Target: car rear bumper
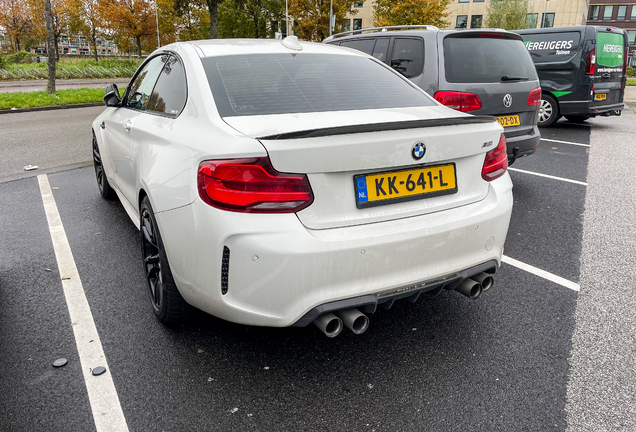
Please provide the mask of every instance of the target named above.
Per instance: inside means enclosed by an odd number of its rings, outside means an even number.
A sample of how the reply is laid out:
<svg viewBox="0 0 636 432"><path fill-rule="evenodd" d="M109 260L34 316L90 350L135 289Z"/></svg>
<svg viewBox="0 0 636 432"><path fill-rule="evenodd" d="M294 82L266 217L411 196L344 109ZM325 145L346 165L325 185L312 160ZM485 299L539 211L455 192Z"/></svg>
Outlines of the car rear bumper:
<svg viewBox="0 0 636 432"><path fill-rule="evenodd" d="M620 115L620 111L624 108L624 103L614 103L616 104L611 104L599 106L588 106L588 112L591 116L600 115Z"/></svg>
<svg viewBox="0 0 636 432"><path fill-rule="evenodd" d="M280 215L229 213L212 208L198 199L192 205L156 214L174 278L181 293L187 302L200 309L225 320L252 325L280 327L293 325L314 308L327 303L369 295L385 295L403 289L457 276L459 272L489 262L500 263L512 209L512 182L506 174L491 183L486 198L478 202L442 212L384 222L335 229L313 230L305 228L294 214ZM226 277L228 281L226 295L221 294L221 280ZM224 275L221 264L224 257L229 263L229 269Z"/></svg>
<svg viewBox="0 0 636 432"><path fill-rule="evenodd" d="M530 132L523 135L519 135L511 137L506 136L507 150L509 157L513 155L516 147L518 150L517 158L529 155L534 153L539 144L541 136L538 126L535 124L530 131Z"/></svg>

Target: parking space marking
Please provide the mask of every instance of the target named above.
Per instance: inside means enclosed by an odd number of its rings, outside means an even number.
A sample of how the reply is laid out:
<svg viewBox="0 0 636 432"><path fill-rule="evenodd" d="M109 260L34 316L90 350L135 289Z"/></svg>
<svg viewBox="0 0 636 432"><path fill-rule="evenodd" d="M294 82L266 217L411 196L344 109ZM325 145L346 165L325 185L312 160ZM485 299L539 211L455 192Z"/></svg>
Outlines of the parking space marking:
<svg viewBox="0 0 636 432"><path fill-rule="evenodd" d="M60 276L72 326L95 425L98 432L107 431L128 431L127 425L94 321L65 232L49 182L46 174L38 175L38 181L51 236ZM93 376L91 370L98 366L106 367L106 372L99 376Z"/></svg>
<svg viewBox="0 0 636 432"><path fill-rule="evenodd" d="M585 182L578 181L549 175L545 174L538 173L515 168L510 168L509 166L508 170L516 172L524 173L552 179L568 182L585 186L587 186L587 183Z"/></svg>
<svg viewBox="0 0 636 432"><path fill-rule="evenodd" d="M573 282L566 279L543 270L528 264L521 262L510 257L504 255L502 258L502 262L513 266L548 280L558 284L575 291L581 290L579 284Z"/></svg>
<svg viewBox="0 0 636 432"><path fill-rule="evenodd" d="M541 138L541 141L546 141L560 143L572 145L587 147L590 147L590 145L588 144L577 143L573 142L558 140L545 138Z"/></svg>

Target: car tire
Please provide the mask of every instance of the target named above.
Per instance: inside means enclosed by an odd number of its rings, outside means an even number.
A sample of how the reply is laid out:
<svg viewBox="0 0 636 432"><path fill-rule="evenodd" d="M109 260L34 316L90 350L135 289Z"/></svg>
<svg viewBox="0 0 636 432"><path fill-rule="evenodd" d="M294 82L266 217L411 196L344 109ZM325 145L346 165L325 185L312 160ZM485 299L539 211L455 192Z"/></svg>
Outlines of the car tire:
<svg viewBox="0 0 636 432"><path fill-rule="evenodd" d="M189 311L189 306L179 292L173 278L157 223L148 197L144 197L140 209L142 262L145 274L152 307L157 318L164 324L170 324L178 321L186 317Z"/></svg>
<svg viewBox="0 0 636 432"><path fill-rule="evenodd" d="M538 127L550 127L561 117L559 111L559 107L557 102L555 98L548 94L543 94L541 100L539 109L538 122Z"/></svg>
<svg viewBox="0 0 636 432"><path fill-rule="evenodd" d="M110 186L106 177L105 172L103 166L102 160L97 141L95 134L93 133L92 143L93 155L94 166L96 178L99 190L102 197L106 199L115 199L115 192Z"/></svg>
<svg viewBox="0 0 636 432"><path fill-rule="evenodd" d="M582 123L589 119L591 117L589 116L565 116L566 119L571 122L576 123Z"/></svg>

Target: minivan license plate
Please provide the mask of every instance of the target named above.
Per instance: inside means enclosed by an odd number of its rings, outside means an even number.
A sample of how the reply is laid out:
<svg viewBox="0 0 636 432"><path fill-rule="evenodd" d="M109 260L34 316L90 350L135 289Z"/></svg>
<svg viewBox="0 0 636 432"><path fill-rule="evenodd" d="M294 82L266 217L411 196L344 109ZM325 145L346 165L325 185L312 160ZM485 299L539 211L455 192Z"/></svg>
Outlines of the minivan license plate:
<svg viewBox="0 0 636 432"><path fill-rule="evenodd" d="M595 100L597 101L606 100L607 96L607 94L605 93L600 93L595 95Z"/></svg>
<svg viewBox="0 0 636 432"><path fill-rule="evenodd" d="M513 115L509 116L498 116L497 119L501 126L505 127L514 126L519 126L520 124L520 120L519 115Z"/></svg>
<svg viewBox="0 0 636 432"><path fill-rule="evenodd" d="M355 203L359 209L398 202L402 202L456 193L457 191L455 164L450 164L372 174L360 175L354 177L357 198Z"/></svg>

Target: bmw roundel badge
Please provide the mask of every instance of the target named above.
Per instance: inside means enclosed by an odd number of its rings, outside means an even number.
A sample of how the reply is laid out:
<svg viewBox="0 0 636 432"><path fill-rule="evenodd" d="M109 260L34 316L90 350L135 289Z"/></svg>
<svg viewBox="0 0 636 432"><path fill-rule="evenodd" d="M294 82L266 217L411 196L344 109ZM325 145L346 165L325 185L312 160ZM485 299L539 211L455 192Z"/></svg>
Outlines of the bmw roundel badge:
<svg viewBox="0 0 636 432"><path fill-rule="evenodd" d="M418 160L422 159L426 151L426 147L424 143L422 142L417 142L412 148L412 149L411 153L414 160Z"/></svg>

